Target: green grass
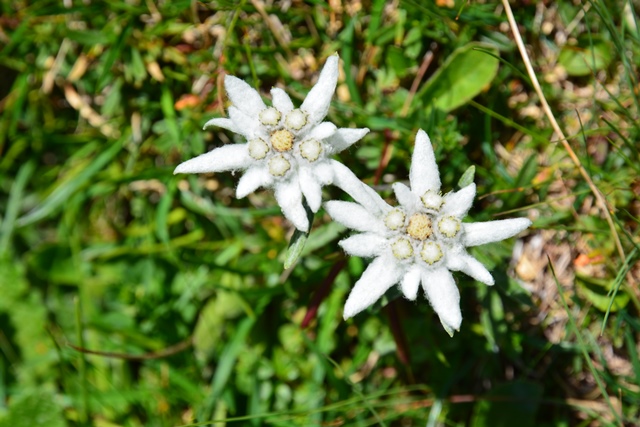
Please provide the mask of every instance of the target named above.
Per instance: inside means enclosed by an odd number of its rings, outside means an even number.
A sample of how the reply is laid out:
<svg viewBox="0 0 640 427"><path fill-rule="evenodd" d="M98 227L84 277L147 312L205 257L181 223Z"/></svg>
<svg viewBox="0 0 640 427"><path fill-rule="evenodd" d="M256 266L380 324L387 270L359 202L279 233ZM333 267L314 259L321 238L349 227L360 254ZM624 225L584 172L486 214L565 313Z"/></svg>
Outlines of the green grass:
<svg viewBox="0 0 640 427"><path fill-rule="evenodd" d="M605 1L514 4L514 13L545 95L574 152L608 202L624 256L616 248L614 236L592 194L543 115L499 3L405 1L398 4L375 0L368 2L333 2L343 8L332 10L324 1L263 4L270 26L253 2L155 2L7 1L0 5L0 364L0 426L358 426L543 426L632 425L640 416L639 180L640 94L637 81L640 53L637 6L625 1ZM327 57L335 52L340 53L342 73L328 118L340 127L370 127L371 133L338 158L391 202L390 182L406 180L416 130L425 128L434 143L445 192L458 187L458 179L473 165L479 195L469 215L476 221L528 215L535 223L521 238L473 249L472 254L488 267L497 281L492 289L457 274L464 320L460 332L450 338L423 297L413 304L390 290L381 304L344 322L341 308L368 261L344 256L337 243L346 233L321 211L292 269L283 270L292 231L269 192L262 191L238 201L233 196L239 175L172 175L177 163L238 138L222 129L201 130L207 119L224 116L228 101L222 89L223 74L238 75L266 96L273 85L282 86L300 104ZM325 190L325 200L347 197L331 186Z"/></svg>

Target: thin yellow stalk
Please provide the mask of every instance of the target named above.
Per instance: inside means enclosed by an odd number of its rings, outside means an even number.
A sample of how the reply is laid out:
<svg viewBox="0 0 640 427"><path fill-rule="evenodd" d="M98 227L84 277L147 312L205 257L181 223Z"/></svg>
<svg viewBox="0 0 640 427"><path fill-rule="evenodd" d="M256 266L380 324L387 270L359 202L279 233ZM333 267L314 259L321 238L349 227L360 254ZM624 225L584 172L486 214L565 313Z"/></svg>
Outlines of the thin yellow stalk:
<svg viewBox="0 0 640 427"><path fill-rule="evenodd" d="M554 115L543 93L526 50L521 36L518 30L517 24L509 4L508 0L502 0L509 23L510 27L531 81L537 94L540 99L544 113L550 121L555 133L560 137L560 141L564 147L574 164L590 188L595 197L598 207L604 214L612 233L617 250L621 259L625 260L626 256L617 232L610 212L605 199L603 195L593 182L590 176L569 144Z"/></svg>

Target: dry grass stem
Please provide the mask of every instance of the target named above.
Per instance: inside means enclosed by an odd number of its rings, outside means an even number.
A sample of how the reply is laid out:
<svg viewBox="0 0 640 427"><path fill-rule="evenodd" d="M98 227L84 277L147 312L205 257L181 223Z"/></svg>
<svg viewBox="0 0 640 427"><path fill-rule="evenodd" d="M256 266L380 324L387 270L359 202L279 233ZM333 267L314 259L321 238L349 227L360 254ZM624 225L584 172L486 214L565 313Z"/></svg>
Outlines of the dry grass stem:
<svg viewBox="0 0 640 427"><path fill-rule="evenodd" d="M508 0L502 0L513 35L526 68L535 90L539 97L544 111L551 124L554 131L559 137L562 144L576 167L589 186L596 199L599 209L603 212L613 236L616 247L620 257L623 260L627 258L621 243L606 200L601 192L594 183L590 176L569 144L552 111L545 97L537 78L529 57L527 53L515 19L509 4Z"/></svg>

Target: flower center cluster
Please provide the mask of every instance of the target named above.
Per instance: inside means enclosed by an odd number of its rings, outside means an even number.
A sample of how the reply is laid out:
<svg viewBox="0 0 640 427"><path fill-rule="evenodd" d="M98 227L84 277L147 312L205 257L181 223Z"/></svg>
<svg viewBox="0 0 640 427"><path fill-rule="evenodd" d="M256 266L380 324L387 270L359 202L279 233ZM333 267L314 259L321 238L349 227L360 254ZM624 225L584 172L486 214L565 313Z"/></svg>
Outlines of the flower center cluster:
<svg viewBox="0 0 640 427"><path fill-rule="evenodd" d="M417 262L423 262L428 266L433 266L441 262L445 257L447 249L452 243L452 239L458 238L461 228L461 223L459 219L453 216L443 214L441 209L444 204L444 197L440 194L431 190L424 193L421 199L423 207L417 212L407 214L401 206L389 211L384 218L384 223L387 229L393 232L391 240L391 251L394 257L399 260L406 260L413 259Z"/></svg>
<svg viewBox="0 0 640 427"><path fill-rule="evenodd" d="M285 129L275 130L271 135L270 140L272 146L275 150L279 152L283 152L291 150L293 146L294 138L293 134L289 130Z"/></svg>
<svg viewBox="0 0 640 427"><path fill-rule="evenodd" d="M416 213L410 217L409 222L407 229L407 234L415 239L420 240L425 240L431 235L433 231L431 227L431 220L427 214L421 213Z"/></svg>
<svg viewBox="0 0 640 427"><path fill-rule="evenodd" d="M308 115L300 109L295 109L285 114L274 107L268 107L260 112L258 116L260 122L265 133L263 138L254 138L248 141L248 153L253 159L266 162L270 174L276 177L283 177L300 161L304 159L309 162L315 162L321 157L323 149L322 142L312 138L306 139L298 134L308 123Z"/></svg>

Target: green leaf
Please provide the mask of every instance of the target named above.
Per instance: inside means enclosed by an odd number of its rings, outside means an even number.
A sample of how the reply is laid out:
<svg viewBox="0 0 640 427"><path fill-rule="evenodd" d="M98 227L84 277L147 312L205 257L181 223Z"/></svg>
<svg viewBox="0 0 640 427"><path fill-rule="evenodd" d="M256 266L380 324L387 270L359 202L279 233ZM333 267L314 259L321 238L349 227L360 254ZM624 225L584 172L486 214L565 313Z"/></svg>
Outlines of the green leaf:
<svg viewBox="0 0 640 427"><path fill-rule="evenodd" d="M398 130L404 128L400 126L399 120L391 118L375 116L368 116L365 120L366 126L375 131L381 131L387 129L393 129ZM359 151L368 146L362 145L359 149ZM380 150L376 148L375 151L379 154Z"/></svg>
<svg viewBox="0 0 640 427"><path fill-rule="evenodd" d="M397 46L390 46L387 51L386 60L387 65L390 66L398 77L404 77L409 69L413 63L410 59L405 56L404 50L405 49Z"/></svg>
<svg viewBox="0 0 640 427"><path fill-rule="evenodd" d="M598 310L605 312L608 310L611 312L617 312L626 306L630 299L629 295L625 292L619 290L614 296L608 295L613 286L613 282L606 280L580 275L576 275L576 283L579 285L578 292L591 302Z"/></svg>
<svg viewBox="0 0 640 427"><path fill-rule="evenodd" d="M176 118L176 114L174 108L174 102L172 94L167 86L163 86L162 89L161 101L161 105L162 111L165 117L165 124L169 133L175 144L179 143L181 139L180 136L180 132Z"/></svg>
<svg viewBox="0 0 640 427"><path fill-rule="evenodd" d="M538 172L539 165L538 164L538 159L534 156L530 156L522 167L513 185L515 188L522 187L527 187L531 185L535 177Z"/></svg>
<svg viewBox="0 0 640 427"><path fill-rule="evenodd" d="M475 167L476 166L472 165L465 171L461 177L458 182L458 187L463 188L473 183L474 181L475 171Z"/></svg>
<svg viewBox="0 0 640 427"><path fill-rule="evenodd" d="M16 399L12 403L6 416L0 419L0 427L31 427L36 426L59 427L65 427L67 424L62 414L62 410L55 400L55 396L49 391L38 390Z"/></svg>
<svg viewBox="0 0 640 427"><path fill-rule="evenodd" d="M92 177L105 167L122 148L122 141L117 141L96 157L97 158L78 174L57 187L52 192L43 202L30 212L17 220L17 226L22 227L37 222L45 218L64 205L75 192L84 185L88 183Z"/></svg>
<svg viewBox="0 0 640 427"><path fill-rule="evenodd" d="M81 284L83 281L83 276L77 273L77 266L72 257L69 248L61 245L56 245L44 244L32 250L27 258L27 263L31 272L42 279L54 284Z"/></svg>
<svg viewBox="0 0 640 427"><path fill-rule="evenodd" d="M125 68L125 70L129 70L133 76L135 83L146 79L147 73L145 65L139 50L135 48L131 50L131 62L130 67Z"/></svg>
<svg viewBox="0 0 640 427"><path fill-rule="evenodd" d="M310 232L303 232L296 229L293 234L285 256L284 267L285 269L289 269L295 263L302 253L308 238ZM306 211L309 222L309 229L310 231L313 222L314 214L308 206L305 200L303 204Z"/></svg>
<svg viewBox="0 0 640 427"><path fill-rule="evenodd" d="M372 44L380 26L381 20L382 22L383 11L385 4L385 0L375 0L372 2L371 9L369 25L367 33L367 43Z"/></svg>
<svg viewBox="0 0 640 427"><path fill-rule="evenodd" d="M618 272L616 277L609 289L609 303L607 307L602 325L601 334L603 334L609 315L618 295L620 288L628 273L635 261L637 261L636 257L640 248L637 245L632 251L626 258L622 268Z"/></svg>
<svg viewBox="0 0 640 427"><path fill-rule="evenodd" d="M0 294L3 296L0 299L0 311L7 311L15 305L18 301L22 300L29 287L26 277L25 270L21 263L17 263L7 257L4 257L0 259Z"/></svg>
<svg viewBox="0 0 640 427"><path fill-rule="evenodd" d="M32 160L21 166L11 188L9 198L3 220L0 225L0 256L4 255L10 248L11 237L23 198L23 191L28 181L35 169L35 162Z"/></svg>
<svg viewBox="0 0 640 427"><path fill-rule="evenodd" d="M286 253L284 264L284 268L288 269L296 262L303 250L309 235L309 233L300 231L301 230L295 230Z"/></svg>
<svg viewBox="0 0 640 427"><path fill-rule="evenodd" d="M103 59L100 65L101 73L97 85L97 90L100 91L109 84L113 77L111 70L117 59L122 56L122 51L133 30L133 24L129 23L123 30L115 42L110 46L105 55L103 55Z"/></svg>
<svg viewBox="0 0 640 427"><path fill-rule="evenodd" d="M114 36L107 31L90 30L88 29L84 29L81 31L67 30L64 35L70 40L78 43L82 45L87 46L106 45L114 41Z"/></svg>
<svg viewBox="0 0 640 427"><path fill-rule="evenodd" d="M177 180L171 180L168 185L166 193L161 198L156 211L155 232L160 241L168 243L170 239L169 226L169 216L177 186Z"/></svg>
<svg viewBox="0 0 640 427"><path fill-rule="evenodd" d="M216 297L211 299L200 312L193 337L193 342L198 356L205 360L212 355L216 345L218 345L220 338L225 330L225 322L229 319L235 318L243 312L242 302L236 294L224 291L218 291Z"/></svg>
<svg viewBox="0 0 640 427"><path fill-rule="evenodd" d="M116 78L110 85L109 89L106 93L104 98L104 102L101 109L101 113L106 116L109 117L117 116L122 108L122 88L124 80L121 78Z"/></svg>
<svg viewBox="0 0 640 427"><path fill-rule="evenodd" d="M301 255L304 256L320 248L325 246L340 236L345 230L344 226L335 222L330 222L318 228L308 239L305 247Z"/></svg>
<svg viewBox="0 0 640 427"><path fill-rule="evenodd" d="M419 92L419 96L428 107L435 108L448 112L468 102L489 85L496 75L499 63L497 56L497 50L490 46L485 44L474 42L457 49L434 74Z"/></svg>
<svg viewBox="0 0 640 427"><path fill-rule="evenodd" d="M560 52L558 60L559 64L562 65L570 76L586 76L605 68L610 64L613 57L613 49L609 44L600 39L596 39L580 38L576 45L565 45Z"/></svg>
<svg viewBox="0 0 640 427"><path fill-rule="evenodd" d="M356 15L346 24L345 28L340 35L339 38L342 43L340 56L344 65L344 69L350 69L352 65L354 52L353 53L355 25L358 20L358 16ZM347 87L348 87L351 98L354 103L358 105L362 105L362 99L360 95L358 86L355 81L353 73L346 73L345 75Z"/></svg>
<svg viewBox="0 0 640 427"><path fill-rule="evenodd" d="M230 378L236 364L236 361L239 355L244 349L245 341L256 322L256 318L247 317L241 321L233 336L224 349L221 356L211 383L211 391L204 403L201 412L201 419L208 419L212 413L218 399L224 390L226 385Z"/></svg>
<svg viewBox="0 0 640 427"><path fill-rule="evenodd" d="M27 269L18 261L3 257L0 262L0 317L9 316L11 328L3 330L13 332L11 338L19 349L23 364L16 365L16 373L22 383L35 385L48 371L54 362L51 339L47 332L47 308L40 291L36 288L30 287L27 277Z"/></svg>

